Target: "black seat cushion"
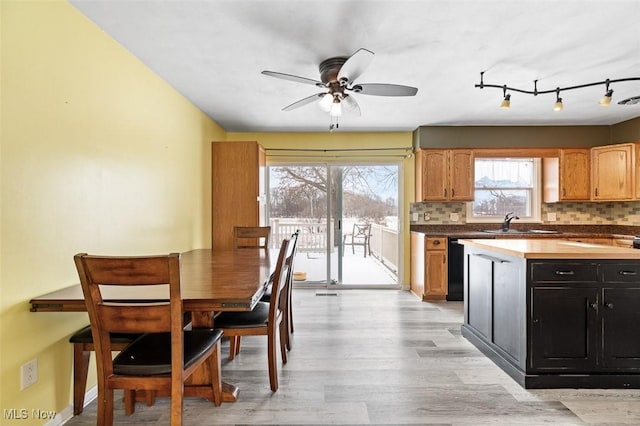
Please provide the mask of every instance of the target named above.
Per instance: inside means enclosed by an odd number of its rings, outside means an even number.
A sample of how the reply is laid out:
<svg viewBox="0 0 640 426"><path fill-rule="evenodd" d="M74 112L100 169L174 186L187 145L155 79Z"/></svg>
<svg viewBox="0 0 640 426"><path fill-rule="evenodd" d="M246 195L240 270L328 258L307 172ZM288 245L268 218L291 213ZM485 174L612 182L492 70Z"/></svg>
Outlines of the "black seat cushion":
<svg viewBox="0 0 640 426"><path fill-rule="evenodd" d="M74 343L82 343L84 344L93 343L93 341L90 324L74 333L69 339L69 342ZM111 343L131 343L143 334L114 333L111 333Z"/></svg>
<svg viewBox="0 0 640 426"><path fill-rule="evenodd" d="M269 310L269 303L259 302L252 311L240 312L224 312L214 318L215 327L226 328L249 328L253 327L266 326L268 322Z"/></svg>
<svg viewBox="0 0 640 426"><path fill-rule="evenodd" d="M116 356L113 365L115 374L144 376L170 374L171 370L171 333L151 333L141 336ZM196 329L184 332L184 363L186 368L217 342L222 336L222 330L206 329Z"/></svg>

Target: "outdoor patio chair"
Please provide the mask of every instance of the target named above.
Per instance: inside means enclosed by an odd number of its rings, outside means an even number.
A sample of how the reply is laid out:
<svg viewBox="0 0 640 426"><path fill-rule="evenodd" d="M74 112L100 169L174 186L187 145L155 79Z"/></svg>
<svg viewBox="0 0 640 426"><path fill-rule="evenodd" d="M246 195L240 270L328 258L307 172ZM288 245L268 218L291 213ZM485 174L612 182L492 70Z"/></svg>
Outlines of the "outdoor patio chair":
<svg viewBox="0 0 640 426"><path fill-rule="evenodd" d="M362 246L364 253L364 257L371 254L370 244L371 234L371 224L354 224L352 233L348 233L344 234L343 239L343 254L344 256L345 246L350 245L352 248L352 253L355 254L355 246Z"/></svg>

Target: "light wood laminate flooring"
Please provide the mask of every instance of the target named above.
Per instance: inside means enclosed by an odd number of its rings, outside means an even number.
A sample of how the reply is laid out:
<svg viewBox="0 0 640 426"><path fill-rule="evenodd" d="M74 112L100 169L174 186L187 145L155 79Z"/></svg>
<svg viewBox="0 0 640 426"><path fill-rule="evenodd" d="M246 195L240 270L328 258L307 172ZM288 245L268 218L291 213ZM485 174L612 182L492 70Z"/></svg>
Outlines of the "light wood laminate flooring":
<svg viewBox="0 0 640 426"><path fill-rule="evenodd" d="M223 344L223 378L241 389L237 402L216 407L205 399L189 398L185 400L184 425L323 424L418 424L471 425L488 424L523 425L640 424L640 390L559 389L553 390L524 390L461 336L462 302L422 303L409 292L392 290L344 290L335 295L318 295L326 291L294 289L295 334L289 362L280 369L280 389L275 393L270 392L266 356L266 341L264 337L245 337L240 355L233 361L227 361L228 343ZM152 408L138 402L133 416L125 417L122 401L118 397L115 419L117 425L143 424L169 425L169 404L167 399L158 399ZM85 409L83 414L68 421L66 425L95 425L96 405L94 400Z"/></svg>

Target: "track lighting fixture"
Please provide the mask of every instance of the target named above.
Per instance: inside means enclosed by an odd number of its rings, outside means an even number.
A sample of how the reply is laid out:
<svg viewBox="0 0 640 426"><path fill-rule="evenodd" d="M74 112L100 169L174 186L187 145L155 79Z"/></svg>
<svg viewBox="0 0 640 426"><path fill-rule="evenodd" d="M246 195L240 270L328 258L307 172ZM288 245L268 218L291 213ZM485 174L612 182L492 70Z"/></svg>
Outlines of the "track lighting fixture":
<svg viewBox="0 0 640 426"><path fill-rule="evenodd" d="M538 80L534 80L534 87L532 91L511 87L504 85L488 84L484 83L484 71L480 73L480 83L474 86L481 89L488 87L493 88L498 88L503 90L503 100L500 107L506 109L510 108L510 94L507 94L507 91L529 94L535 96L542 94L556 93L556 101L553 108L554 111L561 111L563 107L562 99L559 92L600 85L606 85L605 94L599 101L599 104L603 106L609 106L612 100L613 90L609 88L610 83L630 81L640 81L640 77L633 77L617 79L608 79L601 81L566 87L557 87L556 89L544 90L538 90L537 85ZM629 102L629 98L617 103L621 105L626 105L635 104L635 102Z"/></svg>

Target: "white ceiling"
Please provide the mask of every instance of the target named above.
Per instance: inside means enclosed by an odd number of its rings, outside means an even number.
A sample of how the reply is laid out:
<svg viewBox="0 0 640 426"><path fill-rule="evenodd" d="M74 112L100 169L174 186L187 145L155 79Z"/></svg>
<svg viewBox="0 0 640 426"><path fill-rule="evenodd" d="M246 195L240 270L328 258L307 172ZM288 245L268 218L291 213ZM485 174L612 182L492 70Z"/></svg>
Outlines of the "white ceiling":
<svg viewBox="0 0 640 426"><path fill-rule="evenodd" d="M408 1L386 0L202 0L198 1L70 0L73 5L229 132L260 131L327 131L330 117L313 104L285 113L281 108L320 91L316 87L262 75L261 70L271 70L319 80L318 64L324 59L337 56L349 56L361 47L376 53L372 62L356 83L392 83L418 87L416 97L387 97L355 95L362 112L361 117L344 115L340 119L340 131L412 131L422 125L556 125L613 124L640 116L640 105L618 106L618 100L640 95L640 81L612 84L613 101L609 109L597 105L605 90L605 85L563 92L564 111L552 112L555 94L533 95L512 93L510 110L499 109L503 90L493 88L477 89L481 71L485 71L484 82L533 90L533 81L538 79L538 91L607 80L640 76L640 0L418 0Z"/></svg>

